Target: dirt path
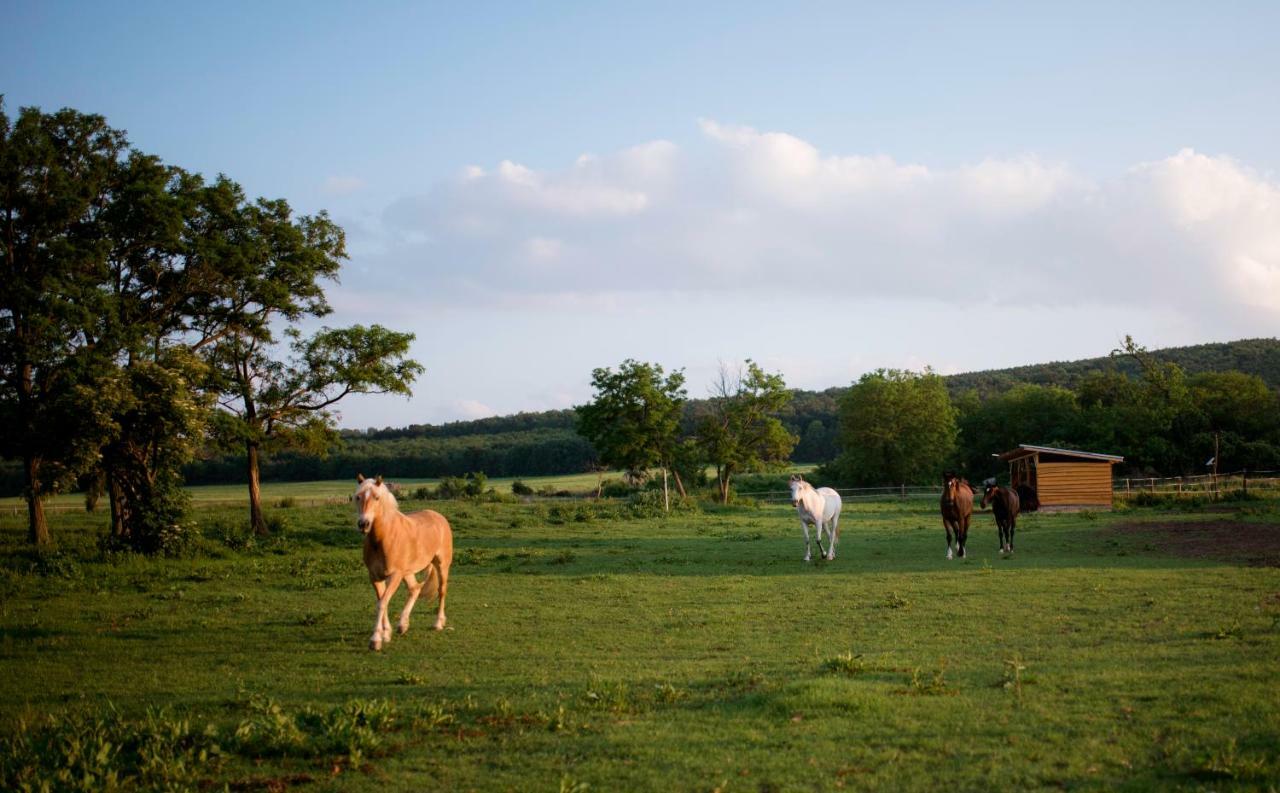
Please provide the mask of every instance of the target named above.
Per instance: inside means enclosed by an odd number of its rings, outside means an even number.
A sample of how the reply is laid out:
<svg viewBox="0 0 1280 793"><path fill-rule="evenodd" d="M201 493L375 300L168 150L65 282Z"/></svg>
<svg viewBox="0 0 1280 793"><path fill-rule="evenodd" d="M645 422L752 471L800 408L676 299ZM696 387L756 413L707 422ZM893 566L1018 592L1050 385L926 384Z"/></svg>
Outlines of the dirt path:
<svg viewBox="0 0 1280 793"><path fill-rule="evenodd" d="M1159 553L1176 556L1228 561L1254 566L1280 567L1280 523L1251 523L1221 519L1199 522L1147 521L1116 524L1113 529L1116 533L1144 541Z"/></svg>

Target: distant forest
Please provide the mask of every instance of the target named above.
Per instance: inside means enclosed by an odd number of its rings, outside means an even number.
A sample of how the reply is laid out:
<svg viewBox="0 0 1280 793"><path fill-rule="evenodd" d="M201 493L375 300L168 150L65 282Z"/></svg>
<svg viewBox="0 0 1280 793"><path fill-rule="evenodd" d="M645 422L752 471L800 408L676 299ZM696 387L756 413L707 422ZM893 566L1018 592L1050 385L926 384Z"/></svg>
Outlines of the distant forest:
<svg viewBox="0 0 1280 793"><path fill-rule="evenodd" d="M474 470L498 477L560 474L588 471L597 459L593 447L575 432L575 413L570 409L441 424L340 432L340 446L325 456L288 453L277 455L263 462L263 479L277 482L348 478L358 471L402 478L428 478L463 475ZM1141 368L1131 357L1103 357L1077 361L1049 363L952 375L944 378L953 402L984 403L1022 385L1055 386L1075 392L1091 373L1113 373L1137 380ZM1178 365L1188 377L1205 372L1239 371L1260 378L1273 393L1280 388L1280 339L1254 339L1151 351L1157 360ZM791 456L794 462L821 463L837 456L839 401L847 386L817 392L798 390L781 420L799 440ZM244 482L243 462L238 456L210 457L186 467L186 478L192 484ZM687 414L694 414L699 401L689 400ZM1026 443L1041 443L1051 439L1027 438Z"/></svg>

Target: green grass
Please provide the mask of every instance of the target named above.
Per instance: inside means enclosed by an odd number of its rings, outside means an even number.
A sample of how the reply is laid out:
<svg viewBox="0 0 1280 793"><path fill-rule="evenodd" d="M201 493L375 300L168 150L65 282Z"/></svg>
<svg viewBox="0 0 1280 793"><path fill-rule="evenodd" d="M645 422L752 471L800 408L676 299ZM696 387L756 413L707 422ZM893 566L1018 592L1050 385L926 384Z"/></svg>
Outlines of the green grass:
<svg viewBox="0 0 1280 793"><path fill-rule="evenodd" d="M270 505L290 497L301 504L316 505L328 501L346 501L355 490L355 482L353 478L349 480L328 480L305 482L271 482L262 484L262 497L265 505ZM511 493L511 483L518 478L536 489L568 490L575 493L594 492L598 481L597 474L582 473L562 475L533 477L498 477L488 479L488 486L500 493ZM187 487L196 508L239 505L247 502L247 486L243 484L229 485L206 485ZM83 510L84 496L78 493L68 493L50 497L46 502L51 511L63 512ZM26 502L19 496L0 498L0 514L26 516ZM409 490L422 485L436 485L441 481L437 478L395 478L393 482ZM611 472L605 475L607 479L619 479L622 474Z"/></svg>
<svg viewBox="0 0 1280 793"><path fill-rule="evenodd" d="M1119 514L1027 515L1019 524L1017 556L1001 558L989 514L976 516L968 560L946 562L942 529L931 503L889 501L846 505L838 560L806 566L795 512L784 507L711 508L666 518L638 517L620 505L433 503L454 522L457 549L446 632L431 632L431 608L420 603L412 630L377 655L366 648L374 613L350 506L291 508L286 536L233 551L215 541L241 510L205 509L205 551L188 559L103 558L96 548L99 517L70 513L52 518L59 552L39 556L23 548L21 517L0 520L0 788L23 774L100 782L113 772L127 784L254 789L292 785L308 790L718 790L1276 789L1280 773L1280 570L1164 556L1152 538L1111 531L1116 520L1224 520L1231 514L1135 510ZM1240 518L1280 526L1274 504L1254 504Z"/></svg>

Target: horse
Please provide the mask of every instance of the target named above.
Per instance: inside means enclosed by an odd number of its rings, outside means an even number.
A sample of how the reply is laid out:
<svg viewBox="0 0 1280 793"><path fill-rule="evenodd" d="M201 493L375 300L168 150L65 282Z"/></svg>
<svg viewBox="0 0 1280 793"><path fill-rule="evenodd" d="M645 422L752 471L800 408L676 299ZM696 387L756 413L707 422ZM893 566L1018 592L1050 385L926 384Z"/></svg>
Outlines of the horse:
<svg viewBox="0 0 1280 793"><path fill-rule="evenodd" d="M357 514L357 528L364 536L363 557L376 597L375 625L368 647L376 651L391 640L391 629L387 614L389 603L403 579L407 585L410 594L398 620L398 630L401 635L408 631L411 612L424 586L435 580L438 606L434 629L443 630L446 621L445 604L449 571L453 554L452 532L447 519L437 511L425 510L406 515L399 510L395 496L383 483L382 475L370 480L358 473L358 487L354 496ZM422 585L417 582L416 573L427 569Z"/></svg>
<svg viewBox="0 0 1280 793"><path fill-rule="evenodd" d="M1014 489L998 486L995 479L991 478L984 482L984 494L980 505L984 510L990 502L998 529L1001 554L1013 552L1013 537L1020 506L1020 496Z"/></svg>
<svg viewBox="0 0 1280 793"><path fill-rule="evenodd" d="M943 487L940 505L943 523L946 531L947 545L946 559L951 560L953 556L952 543L954 534L957 555L961 558L965 558L965 545L972 513L973 501L973 490L966 480L951 472L945 472L943 476Z"/></svg>
<svg viewBox="0 0 1280 793"><path fill-rule="evenodd" d="M815 529L816 539L822 557L828 560L834 560L839 537L838 521L843 502L838 493L833 489L826 487L815 489L799 475L792 475L789 481L792 505L797 508L805 538L806 551L804 561L808 562L812 559L808 526L813 525ZM822 544L822 534L825 529L828 533L830 544L829 550L824 551Z"/></svg>

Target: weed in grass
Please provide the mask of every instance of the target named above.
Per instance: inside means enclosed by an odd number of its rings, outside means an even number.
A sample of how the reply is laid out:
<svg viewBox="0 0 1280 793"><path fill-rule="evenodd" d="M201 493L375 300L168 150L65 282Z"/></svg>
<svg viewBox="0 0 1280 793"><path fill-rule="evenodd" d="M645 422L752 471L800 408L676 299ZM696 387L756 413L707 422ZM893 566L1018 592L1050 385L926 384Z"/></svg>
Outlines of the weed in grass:
<svg viewBox="0 0 1280 793"><path fill-rule="evenodd" d="M557 565L569 564L576 560L576 555L572 550L565 549L550 559L548 564Z"/></svg>
<svg viewBox="0 0 1280 793"><path fill-rule="evenodd" d="M1201 779L1237 780L1241 781L1262 780L1268 764L1265 758L1242 755L1237 745L1237 740L1233 737L1228 739L1226 745L1219 749L1204 753L1190 774Z"/></svg>
<svg viewBox="0 0 1280 793"><path fill-rule="evenodd" d="M222 757L214 727L194 728L189 720L172 717L166 710L148 710L140 720L125 719L112 710L100 715L51 715L35 722L20 718L0 740L0 788L8 790L48 790L91 791L121 789L188 789L196 777L216 767Z"/></svg>
<svg viewBox="0 0 1280 793"><path fill-rule="evenodd" d="M1023 689L1023 673L1027 668L1022 658L1018 653L1012 657L1004 660L1004 664L1002 685L1003 689L1014 694L1016 701L1021 705Z"/></svg>
<svg viewBox="0 0 1280 793"><path fill-rule="evenodd" d="M687 692L668 682L664 682L654 685L654 698L657 703L667 705L673 704L684 700L687 696Z"/></svg>
<svg viewBox="0 0 1280 793"><path fill-rule="evenodd" d="M911 605L911 601L901 596L895 591L891 591L885 598L881 605L885 608L896 609L908 609Z"/></svg>
<svg viewBox="0 0 1280 793"><path fill-rule="evenodd" d="M1242 637L1242 627L1239 620L1234 620L1229 623L1219 626L1215 632L1211 634L1212 638L1216 640L1239 639Z"/></svg>
<svg viewBox="0 0 1280 793"><path fill-rule="evenodd" d="M958 692L948 686L945 679L945 672L947 664L945 658L931 677L927 679L920 667L915 667L911 670L907 689L899 692L917 696L930 696L953 695Z"/></svg>
<svg viewBox="0 0 1280 793"><path fill-rule="evenodd" d="M827 659L823 664L824 670L830 673L852 676L863 673L867 667L862 655L849 651Z"/></svg>
<svg viewBox="0 0 1280 793"><path fill-rule="evenodd" d="M560 793L586 793L590 789L590 785L584 782L575 779L570 774L566 772L561 777L559 789Z"/></svg>

